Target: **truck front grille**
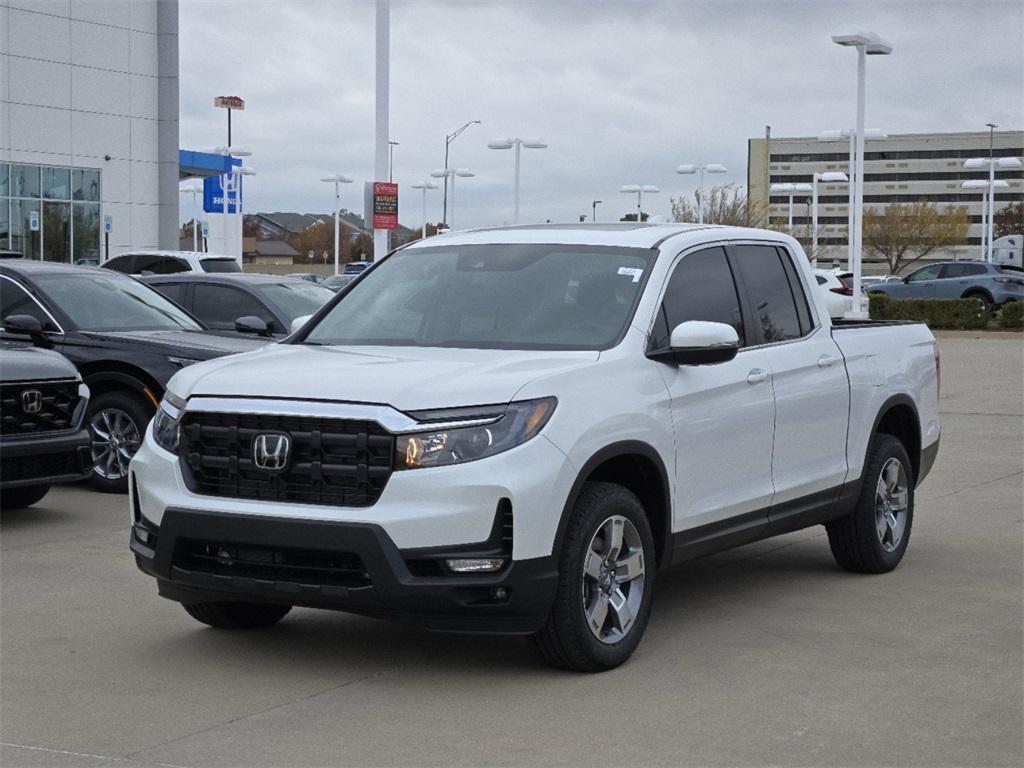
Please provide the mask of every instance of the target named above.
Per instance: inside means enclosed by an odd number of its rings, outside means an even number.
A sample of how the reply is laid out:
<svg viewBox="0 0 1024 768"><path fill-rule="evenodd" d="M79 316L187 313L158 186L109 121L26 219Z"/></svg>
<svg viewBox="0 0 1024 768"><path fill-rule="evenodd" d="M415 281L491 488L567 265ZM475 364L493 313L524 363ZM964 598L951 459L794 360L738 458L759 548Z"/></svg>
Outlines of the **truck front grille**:
<svg viewBox="0 0 1024 768"><path fill-rule="evenodd" d="M215 496L339 506L371 506L379 498L393 470L394 437L375 422L278 415L193 412L183 416L179 454L187 484L193 492ZM283 469L270 470L257 466L254 457L254 443L261 434L284 435L290 438L290 453Z"/></svg>
<svg viewBox="0 0 1024 768"><path fill-rule="evenodd" d="M78 391L79 383L75 380L38 382L13 382L0 385L0 436L11 437L37 433L63 431L72 429L75 409L79 399Z"/></svg>
<svg viewBox="0 0 1024 768"><path fill-rule="evenodd" d="M370 585L370 578L360 557L353 553L278 547L183 539L177 542L174 551L174 565L183 570L224 576L260 579L270 581L358 587Z"/></svg>

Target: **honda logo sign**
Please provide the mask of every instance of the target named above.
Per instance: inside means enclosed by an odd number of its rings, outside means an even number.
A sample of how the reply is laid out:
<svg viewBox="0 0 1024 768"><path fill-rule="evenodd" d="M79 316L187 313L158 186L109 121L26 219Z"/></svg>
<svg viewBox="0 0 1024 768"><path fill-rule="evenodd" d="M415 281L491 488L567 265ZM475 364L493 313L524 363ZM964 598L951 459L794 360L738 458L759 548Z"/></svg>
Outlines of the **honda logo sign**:
<svg viewBox="0 0 1024 768"><path fill-rule="evenodd" d="M268 471L281 471L287 467L290 457L290 436L280 433L263 433L256 436L253 443L253 461L256 467Z"/></svg>

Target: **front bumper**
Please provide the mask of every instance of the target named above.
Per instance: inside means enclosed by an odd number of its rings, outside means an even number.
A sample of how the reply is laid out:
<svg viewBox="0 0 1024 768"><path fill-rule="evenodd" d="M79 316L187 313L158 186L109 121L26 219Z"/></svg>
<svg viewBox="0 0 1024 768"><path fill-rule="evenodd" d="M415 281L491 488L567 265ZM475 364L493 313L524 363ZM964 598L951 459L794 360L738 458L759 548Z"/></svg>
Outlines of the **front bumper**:
<svg viewBox="0 0 1024 768"><path fill-rule="evenodd" d="M544 625L555 591L557 579L556 559L552 556L509 562L501 572L487 575L416 575L409 569L426 554L437 560L446 554L469 556L484 551L490 543L449 548L443 554L433 550L400 550L379 525L371 524L219 513L175 508L165 509L159 527L139 515L134 504L131 546L139 569L157 579L160 596L180 602L239 601L272 603L338 610L410 623L435 630L498 633L530 633ZM192 558L197 546L206 551L210 541L237 555L246 552L250 567L241 567L227 557ZM333 562L338 556L355 565L342 578L325 578L311 564Z"/></svg>
<svg viewBox="0 0 1024 768"><path fill-rule="evenodd" d="M91 440L88 430L84 428L74 432L52 435L41 434L7 439L0 443L0 487L7 488L78 481L89 476L91 472Z"/></svg>

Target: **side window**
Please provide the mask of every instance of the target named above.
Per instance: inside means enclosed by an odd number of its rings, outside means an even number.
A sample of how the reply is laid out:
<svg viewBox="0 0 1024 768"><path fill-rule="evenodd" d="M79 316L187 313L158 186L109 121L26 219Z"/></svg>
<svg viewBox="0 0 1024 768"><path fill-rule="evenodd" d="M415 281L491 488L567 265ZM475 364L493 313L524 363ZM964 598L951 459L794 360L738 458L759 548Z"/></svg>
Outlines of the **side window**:
<svg viewBox="0 0 1024 768"><path fill-rule="evenodd" d="M827 278L824 277L820 275L816 275L816 281L818 285L826 285L828 281Z"/></svg>
<svg viewBox="0 0 1024 768"><path fill-rule="evenodd" d="M169 257L164 260L161 266L161 274L173 274L190 271L191 269L187 261L176 257Z"/></svg>
<svg viewBox="0 0 1024 768"><path fill-rule="evenodd" d="M942 278L951 279L977 276L986 274L987 270L985 266L981 264L962 263L946 264L942 272Z"/></svg>
<svg viewBox="0 0 1024 768"><path fill-rule="evenodd" d="M135 257L135 261L132 267L131 274L159 274L159 267L162 257L150 254L140 254Z"/></svg>
<svg viewBox="0 0 1024 768"><path fill-rule="evenodd" d="M149 284L166 297L180 306L187 308L185 301L188 284L180 282L176 283L171 283Z"/></svg>
<svg viewBox="0 0 1024 768"><path fill-rule="evenodd" d="M35 300L22 288L14 282L4 277L0 277L0 319L6 318L11 315L28 315L38 319L44 330L57 330L52 321Z"/></svg>
<svg viewBox="0 0 1024 768"><path fill-rule="evenodd" d="M806 294L790 254L787 250L781 247L777 247L777 251L782 262L795 300L802 335L809 333L814 327Z"/></svg>
<svg viewBox="0 0 1024 768"><path fill-rule="evenodd" d="M915 282L938 279L942 265L938 264L930 265L915 272L908 277L908 282Z"/></svg>
<svg viewBox="0 0 1024 768"><path fill-rule="evenodd" d="M755 313L754 320L760 331L763 343L779 342L798 338L802 335L799 315L793 291L778 252L773 245L735 245L733 249L736 257L735 262L745 284L750 303Z"/></svg>
<svg viewBox="0 0 1024 768"><path fill-rule="evenodd" d="M125 274L131 274L133 262L136 257L132 255L124 255L113 258L104 264L105 268Z"/></svg>
<svg viewBox="0 0 1024 768"><path fill-rule="evenodd" d="M681 323L692 320L712 321L730 325L736 329L742 347L746 345L741 311L736 285L723 248L713 247L688 254L679 261L668 282L661 310L652 335L652 347L662 349L668 346L672 329Z"/></svg>
<svg viewBox="0 0 1024 768"><path fill-rule="evenodd" d="M255 316L268 321L272 319L266 308L251 295L231 287L209 284L196 284L194 288L193 313L200 321L212 327L233 328L235 319L244 316Z"/></svg>

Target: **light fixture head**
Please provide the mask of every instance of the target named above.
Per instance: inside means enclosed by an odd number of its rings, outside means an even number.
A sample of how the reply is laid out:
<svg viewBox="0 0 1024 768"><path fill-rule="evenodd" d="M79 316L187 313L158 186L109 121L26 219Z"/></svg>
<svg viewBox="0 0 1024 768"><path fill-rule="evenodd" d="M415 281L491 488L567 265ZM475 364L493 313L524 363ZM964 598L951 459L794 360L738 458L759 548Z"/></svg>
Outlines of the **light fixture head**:
<svg viewBox="0 0 1024 768"><path fill-rule="evenodd" d="M692 174L696 173L696 166L692 164L684 164L677 166L676 171L677 174Z"/></svg>
<svg viewBox="0 0 1024 768"><path fill-rule="evenodd" d="M725 173L728 171L724 165L716 163L706 164L705 170L710 173Z"/></svg>
<svg viewBox="0 0 1024 768"><path fill-rule="evenodd" d="M252 156L252 152L240 147L234 146L230 147L226 146L217 146L212 151L213 154L217 154L235 157L247 157Z"/></svg>
<svg viewBox="0 0 1024 768"><path fill-rule="evenodd" d="M803 193L809 193L813 191L813 188L811 184L803 183L797 183L792 185L794 192Z"/></svg>
<svg viewBox="0 0 1024 768"><path fill-rule="evenodd" d="M1022 163L1020 159L1016 157L1002 157L997 159L997 166L1004 168L1018 168L1022 167Z"/></svg>
<svg viewBox="0 0 1024 768"><path fill-rule="evenodd" d="M964 189L987 189L989 185L988 181L980 180L970 180L962 182L961 187Z"/></svg>
<svg viewBox="0 0 1024 768"><path fill-rule="evenodd" d="M620 189L620 193L637 193L643 190L640 185L632 184L629 185L623 185Z"/></svg>
<svg viewBox="0 0 1024 768"><path fill-rule="evenodd" d="M444 178L450 174L452 170L441 169L437 169L431 172L430 176L436 178Z"/></svg>
<svg viewBox="0 0 1024 768"><path fill-rule="evenodd" d="M816 174L817 180L824 182L848 182L848 177L846 173L835 171L825 172Z"/></svg>
<svg viewBox="0 0 1024 768"><path fill-rule="evenodd" d="M336 174L331 176L321 178L321 182L335 183L333 182L342 183L353 183L353 178L343 174Z"/></svg>
<svg viewBox="0 0 1024 768"><path fill-rule="evenodd" d="M972 158L967 160L963 164L963 168L974 169L978 169L986 167L988 163L988 160L984 158Z"/></svg>
<svg viewBox="0 0 1024 768"><path fill-rule="evenodd" d="M471 170L467 168L459 168L454 171L454 175L461 177L473 177L477 174Z"/></svg>
<svg viewBox="0 0 1024 768"><path fill-rule="evenodd" d="M548 144L542 139L538 137L524 138L520 142L523 147L533 149L544 149L548 147Z"/></svg>
<svg viewBox="0 0 1024 768"><path fill-rule="evenodd" d="M426 180L425 181L411 185L411 188L416 189L423 189L430 190L437 189L438 185Z"/></svg>
<svg viewBox="0 0 1024 768"><path fill-rule="evenodd" d="M660 193L660 188L656 186L652 185L643 185L642 190L645 193Z"/></svg>
<svg viewBox="0 0 1024 768"><path fill-rule="evenodd" d="M242 165L240 166L234 166L232 170L235 174L246 176L256 175L256 170L251 167Z"/></svg>
<svg viewBox="0 0 1024 768"><path fill-rule="evenodd" d="M488 142L487 148L499 150L511 149L514 145L514 140L510 138L498 138Z"/></svg>
<svg viewBox="0 0 1024 768"><path fill-rule="evenodd" d="M776 184L771 184L769 190L770 192L787 193L794 191L794 184L790 183L774 183Z"/></svg>

